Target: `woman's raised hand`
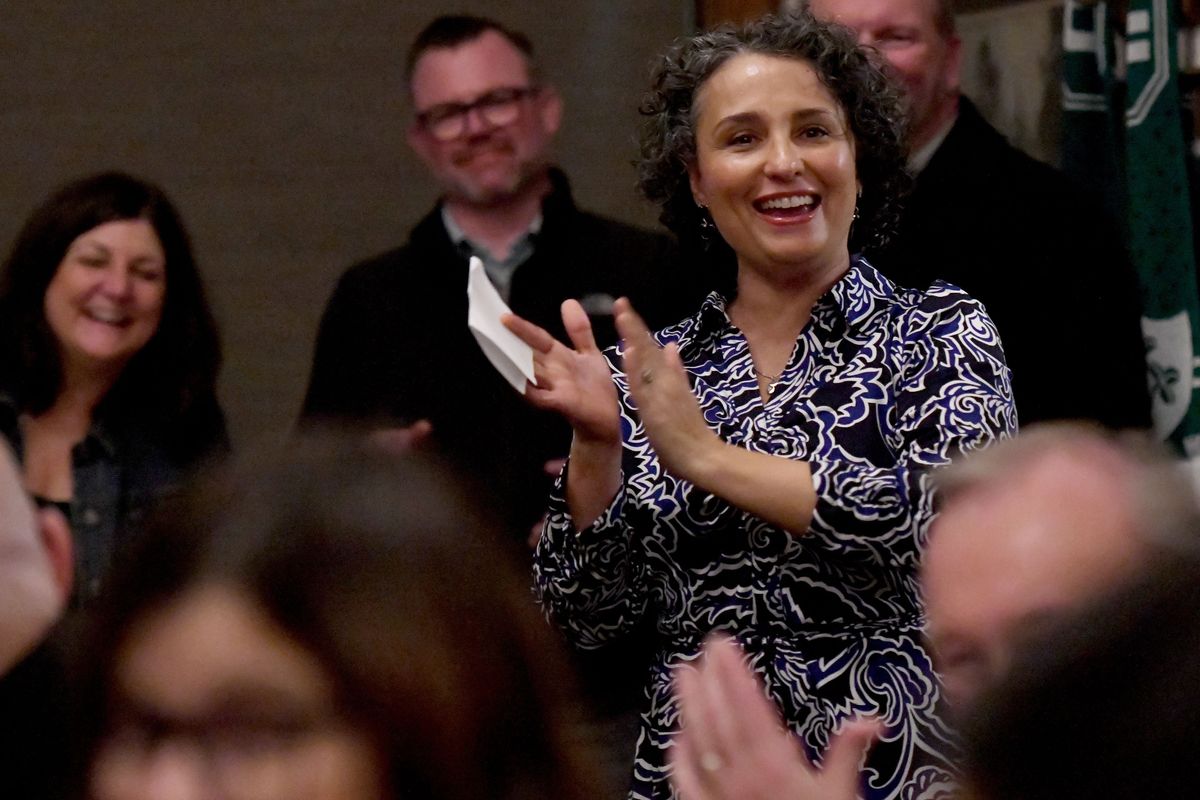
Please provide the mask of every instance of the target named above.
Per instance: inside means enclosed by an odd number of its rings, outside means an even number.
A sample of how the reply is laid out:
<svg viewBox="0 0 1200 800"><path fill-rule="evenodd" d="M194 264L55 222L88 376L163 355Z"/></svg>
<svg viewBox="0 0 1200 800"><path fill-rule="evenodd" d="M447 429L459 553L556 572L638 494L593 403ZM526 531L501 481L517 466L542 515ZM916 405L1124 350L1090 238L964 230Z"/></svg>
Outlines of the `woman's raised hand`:
<svg viewBox="0 0 1200 800"><path fill-rule="evenodd" d="M625 344L624 366L627 374L631 394L650 442L664 466L677 476L695 481L704 461L719 452L724 444L704 420L676 348L673 344L661 349L627 299L621 298L614 306L616 327Z"/></svg>
<svg viewBox="0 0 1200 800"><path fill-rule="evenodd" d="M765 800L782 797L798 800L853 800L858 796L859 772L863 755L880 733L881 725L872 719L846 722L827 748L819 768L809 761L798 741L787 731L774 704L765 695L754 675L744 663L739 646L731 639L717 635L706 642L702 659L676 670L675 683L682 725L670 753L673 772L671 779L683 800Z"/></svg>
<svg viewBox="0 0 1200 800"><path fill-rule="evenodd" d="M562 305L561 312L565 328L574 348L566 347L542 328L516 315L506 315L501 321L509 330L533 349L536 384L527 384L526 396L534 405L561 413L572 426L576 439L588 443L619 446L621 440L618 401L609 366L596 344L588 318L581 305L575 300L567 300Z"/></svg>

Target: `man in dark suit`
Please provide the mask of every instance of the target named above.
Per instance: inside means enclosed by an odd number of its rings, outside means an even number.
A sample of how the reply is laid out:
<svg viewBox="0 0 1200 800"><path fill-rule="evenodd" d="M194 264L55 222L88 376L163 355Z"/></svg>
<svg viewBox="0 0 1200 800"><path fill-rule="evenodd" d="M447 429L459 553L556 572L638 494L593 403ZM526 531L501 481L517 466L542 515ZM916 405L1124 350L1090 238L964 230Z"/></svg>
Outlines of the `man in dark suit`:
<svg viewBox="0 0 1200 800"><path fill-rule="evenodd" d="M958 90L961 49L949 0L809 0L808 7L817 17L846 25L857 33L860 44L877 50L906 96L909 115L910 170L916 175L914 193L907 199L898 237L886 247L867 254L875 265L898 283L921 288L937 277L958 285L984 304L999 330L1013 378L1013 391L1021 424L1061 418L1089 419L1110 427L1149 427L1150 409L1136 276L1125 255L1115 223L1106 217L1098 202L1082 193L1065 175L1013 148Z"/></svg>

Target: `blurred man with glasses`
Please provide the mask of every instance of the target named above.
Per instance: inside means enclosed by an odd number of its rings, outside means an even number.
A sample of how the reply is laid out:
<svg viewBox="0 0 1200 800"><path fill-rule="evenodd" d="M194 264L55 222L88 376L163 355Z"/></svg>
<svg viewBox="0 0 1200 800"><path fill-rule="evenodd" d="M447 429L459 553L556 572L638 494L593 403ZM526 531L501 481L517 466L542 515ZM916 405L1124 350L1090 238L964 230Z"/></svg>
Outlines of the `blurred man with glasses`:
<svg viewBox="0 0 1200 800"><path fill-rule="evenodd" d="M513 311L568 341L559 313L563 300L577 298L589 313L601 347L615 342L610 310L612 300L625 294L656 327L673 323L698 306L703 293L696 277L675 272L678 261L671 239L581 211L574 204L565 174L552 165L550 149L562 119L563 103L556 89L544 81L527 38L491 19L469 16L443 16L431 22L418 36L407 54L406 71L412 116L406 140L442 188L441 202L413 229L406 245L354 266L342 277L322 320L304 412L304 419L364 423L377 439L399 448L427 439L493 491L516 536L524 540L544 511L550 478L569 448L569 428L553 415L534 409L492 368L467 327L467 258L479 256L491 281Z"/></svg>

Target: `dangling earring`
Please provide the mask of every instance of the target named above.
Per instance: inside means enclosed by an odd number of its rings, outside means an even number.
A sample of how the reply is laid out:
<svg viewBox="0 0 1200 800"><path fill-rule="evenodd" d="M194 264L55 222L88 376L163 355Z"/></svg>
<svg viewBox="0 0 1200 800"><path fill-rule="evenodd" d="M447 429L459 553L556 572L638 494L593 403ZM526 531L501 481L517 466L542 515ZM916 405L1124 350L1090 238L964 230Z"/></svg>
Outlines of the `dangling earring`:
<svg viewBox="0 0 1200 800"><path fill-rule="evenodd" d="M862 195L862 191L860 187L857 194L851 222L848 232L848 243L853 247L853 243L855 239L856 229L860 219L860 213L859 206Z"/></svg>
<svg viewBox="0 0 1200 800"><path fill-rule="evenodd" d="M700 229L699 233L701 241L706 249L710 247L716 234L716 226L709 213L706 206L702 204L696 204L700 210Z"/></svg>

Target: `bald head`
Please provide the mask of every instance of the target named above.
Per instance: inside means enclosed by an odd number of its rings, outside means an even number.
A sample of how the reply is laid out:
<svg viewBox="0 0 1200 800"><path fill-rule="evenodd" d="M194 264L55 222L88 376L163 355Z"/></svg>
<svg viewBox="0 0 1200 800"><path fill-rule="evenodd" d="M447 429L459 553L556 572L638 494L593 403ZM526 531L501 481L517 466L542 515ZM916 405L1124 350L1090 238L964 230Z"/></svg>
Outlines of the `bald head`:
<svg viewBox="0 0 1200 800"><path fill-rule="evenodd" d="M997 445L947 474L944 510L935 523L921 576L931 637L948 696L960 708L1005 672L1013 652L1046 626L1135 576L1162 540L1189 526L1195 517L1189 487L1171 468L1098 432L1052 426ZM1148 501L1160 494L1166 504Z"/></svg>

